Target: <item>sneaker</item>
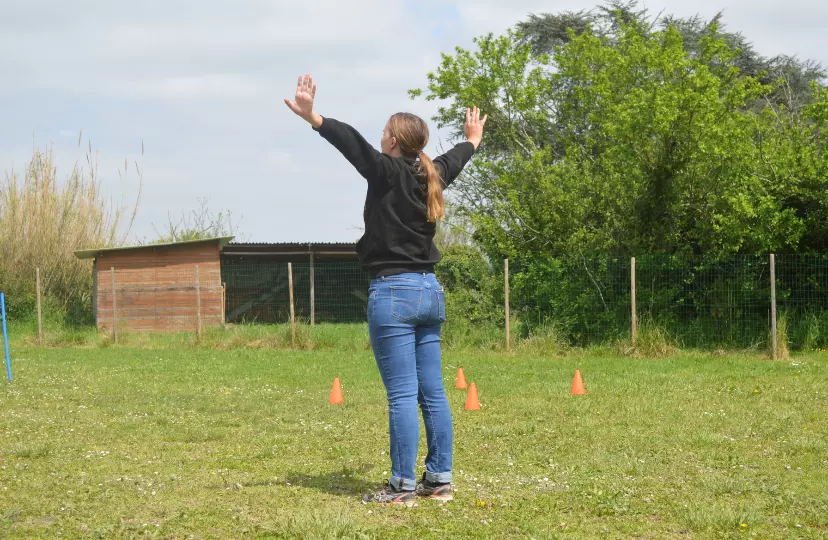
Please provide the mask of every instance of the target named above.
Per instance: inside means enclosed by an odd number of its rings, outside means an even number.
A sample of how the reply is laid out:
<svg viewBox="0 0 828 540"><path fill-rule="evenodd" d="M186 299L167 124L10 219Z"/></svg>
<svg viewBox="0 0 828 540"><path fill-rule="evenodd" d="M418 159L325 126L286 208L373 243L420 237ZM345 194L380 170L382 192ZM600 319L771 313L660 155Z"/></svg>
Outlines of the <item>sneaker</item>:
<svg viewBox="0 0 828 540"><path fill-rule="evenodd" d="M373 502L380 504L387 504L404 505L408 507L412 507L416 505L416 490L397 490L388 483L384 488L378 492L364 495L362 499L362 504L367 504Z"/></svg>
<svg viewBox="0 0 828 540"><path fill-rule="evenodd" d="M453 488L451 483L432 483L426 480L426 476L424 472L422 480L417 486L416 491L416 496L445 502L453 500Z"/></svg>

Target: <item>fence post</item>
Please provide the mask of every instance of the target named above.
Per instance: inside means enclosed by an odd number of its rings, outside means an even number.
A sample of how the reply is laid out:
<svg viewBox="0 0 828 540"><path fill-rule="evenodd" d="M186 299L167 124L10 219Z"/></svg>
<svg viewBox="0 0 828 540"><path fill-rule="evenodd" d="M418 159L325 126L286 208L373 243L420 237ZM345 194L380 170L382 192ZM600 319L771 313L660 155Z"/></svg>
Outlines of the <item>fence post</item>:
<svg viewBox="0 0 828 540"><path fill-rule="evenodd" d="M504 259L504 277L505 307L506 341L506 351L510 352L511 347L510 318L510 301L509 278L509 268L508 259Z"/></svg>
<svg viewBox="0 0 828 540"><path fill-rule="evenodd" d="M772 357L775 361L777 358L777 321L776 298L775 267L775 255L770 253L770 270L771 292L771 322L772 344Z"/></svg>
<svg viewBox="0 0 828 540"><path fill-rule="evenodd" d="M295 324L294 299L293 275L292 268L292 263L288 262L288 267L289 289L290 312L291 338L292 346L295 346L296 329Z"/></svg>
<svg viewBox="0 0 828 540"><path fill-rule="evenodd" d="M632 343L635 344L637 340L637 314L636 283L636 260L634 256L631 259L631 335Z"/></svg>
<svg viewBox="0 0 828 540"><path fill-rule="evenodd" d="M99 268L98 259L94 258L92 266L92 292L91 296L92 306L92 313L96 331L100 330L99 319L100 321L99 312L100 308L99 303Z"/></svg>
<svg viewBox="0 0 828 540"><path fill-rule="evenodd" d="M195 280L196 302L196 309L197 313L196 328L197 337L201 339L202 329L201 307L200 288L199 269L198 265L195 265Z"/></svg>
<svg viewBox="0 0 828 540"><path fill-rule="evenodd" d="M10 357L6 317L5 298L4 293L0 293L0 317L2 320L2 328L4 347L4 352L8 381L13 382Z"/></svg>
<svg viewBox="0 0 828 540"><path fill-rule="evenodd" d="M117 315L116 292L115 269L113 265L111 268L111 278L112 300L112 306L113 314L112 318L113 322L113 334L114 342L117 343L118 341L118 326Z"/></svg>
<svg viewBox="0 0 828 540"><path fill-rule="evenodd" d="M43 338L42 325L41 295L40 280L40 269L36 267L36 294L37 310L38 332L38 344L42 345Z"/></svg>
<svg viewBox="0 0 828 540"><path fill-rule="evenodd" d="M226 322L226 283L222 283L221 290L221 323L223 326Z"/></svg>
<svg viewBox="0 0 828 540"><path fill-rule="evenodd" d="M315 325L315 276L314 255L312 251L311 251L309 256L310 258L309 276L310 282L310 322L311 326Z"/></svg>

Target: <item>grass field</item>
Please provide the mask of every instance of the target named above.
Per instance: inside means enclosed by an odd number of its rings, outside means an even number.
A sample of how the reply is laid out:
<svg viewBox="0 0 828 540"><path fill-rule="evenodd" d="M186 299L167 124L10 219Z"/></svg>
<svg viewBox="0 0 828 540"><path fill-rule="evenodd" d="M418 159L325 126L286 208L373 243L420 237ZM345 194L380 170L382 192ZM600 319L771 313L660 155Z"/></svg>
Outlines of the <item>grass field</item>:
<svg viewBox="0 0 828 540"><path fill-rule="evenodd" d="M360 494L378 487L389 470L385 394L369 351L352 349L310 351L105 348L38 348L22 345L13 350L15 382L0 387L0 537L96 537L101 536L347 538L487 537L588 538L828 537L828 355L802 355L780 363L749 356L716 356L698 353L657 360L622 358L598 351L572 352L556 358L449 351L443 363L454 416L456 501L444 505L426 500L413 510L360 505ZM452 387L458 365L479 385L482 411L463 411L464 393ZM334 376L342 379L346 402L342 407L326 403ZM575 368L583 370L587 396L568 395Z"/></svg>

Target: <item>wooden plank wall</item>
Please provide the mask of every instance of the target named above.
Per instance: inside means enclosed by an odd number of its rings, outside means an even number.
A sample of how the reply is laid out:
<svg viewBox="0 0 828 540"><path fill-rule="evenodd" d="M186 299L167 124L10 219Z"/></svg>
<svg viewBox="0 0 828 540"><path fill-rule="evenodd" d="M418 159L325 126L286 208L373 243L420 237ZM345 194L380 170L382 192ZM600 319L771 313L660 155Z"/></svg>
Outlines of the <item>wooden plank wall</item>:
<svg viewBox="0 0 828 540"><path fill-rule="evenodd" d="M217 244L198 244L194 245L163 247L101 254L97 261L97 325L100 330L111 331L113 321L111 268L115 267L115 290L118 327L119 331L136 332L195 332L197 327L196 275L195 266L199 267L199 276L202 328L222 324L222 300L219 250Z"/></svg>

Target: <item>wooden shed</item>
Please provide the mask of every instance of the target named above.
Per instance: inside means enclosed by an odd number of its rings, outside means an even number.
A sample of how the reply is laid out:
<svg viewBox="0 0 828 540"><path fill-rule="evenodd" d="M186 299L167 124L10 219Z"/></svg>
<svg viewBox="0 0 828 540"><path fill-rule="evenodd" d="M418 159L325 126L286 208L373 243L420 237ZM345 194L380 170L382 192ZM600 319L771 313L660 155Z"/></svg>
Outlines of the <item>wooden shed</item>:
<svg viewBox="0 0 828 540"><path fill-rule="evenodd" d="M221 279L220 252L234 237L223 237L202 240L118 248L79 250L74 253L79 259L93 259L93 312L98 329L107 331L148 332L196 332L203 327L219 325L224 322L224 295Z"/></svg>

